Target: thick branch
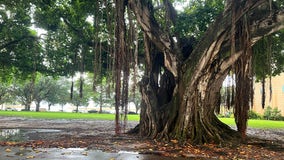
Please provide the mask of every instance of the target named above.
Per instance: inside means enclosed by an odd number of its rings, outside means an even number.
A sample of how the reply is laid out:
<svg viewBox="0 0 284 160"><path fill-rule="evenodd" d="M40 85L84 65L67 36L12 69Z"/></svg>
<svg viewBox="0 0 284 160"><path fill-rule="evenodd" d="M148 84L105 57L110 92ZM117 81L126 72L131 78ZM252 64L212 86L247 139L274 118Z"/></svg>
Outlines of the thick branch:
<svg viewBox="0 0 284 160"><path fill-rule="evenodd" d="M208 66L204 65L205 61L211 63L216 59L218 55L226 55L230 50L230 38L231 20L231 16L228 14L224 14L217 19L215 24L209 29L204 37L197 46L189 58L184 65L183 68L186 68L186 66L197 66L194 68L192 68L191 73L194 71L196 75L201 75L204 70ZM251 23L250 27L251 39L251 46L257 41L264 35L268 35L280 30L284 28L284 11L282 7L282 10L273 11L269 14L265 14L262 16L252 14L252 17L250 17ZM214 47L217 40L222 44L220 47L212 49ZM233 64L237 59L232 57L230 64ZM242 49L240 47L236 47L236 52L238 52ZM221 57L224 61L227 57ZM255 4L251 6L255 8ZM234 54L231 55L235 56ZM246 10L249 11L249 9ZM247 13L242 13L245 14ZM226 68L229 66L225 67ZM194 77L196 76L191 76Z"/></svg>
<svg viewBox="0 0 284 160"><path fill-rule="evenodd" d="M250 27L250 28L252 35L252 44L254 44L265 35L268 35L278 31L282 29L284 29L284 9L278 11L276 11L272 14L266 17L262 17L264 18L260 20L254 20L254 21Z"/></svg>
<svg viewBox="0 0 284 160"><path fill-rule="evenodd" d="M144 31L149 38L164 54L164 58L166 68L170 71L171 71L174 76L177 77L177 56L174 54L178 53L174 50L174 43L173 43L169 34L161 29L159 25L155 19L152 10L149 9L152 8L147 6L149 5L147 2L138 0L130 0L129 3L130 8L131 8L136 16L137 20Z"/></svg>
<svg viewBox="0 0 284 160"><path fill-rule="evenodd" d="M32 39L33 40L37 38L33 36L23 36L19 38L6 43L0 46L0 50L4 49L5 48L18 43L24 40L28 39Z"/></svg>

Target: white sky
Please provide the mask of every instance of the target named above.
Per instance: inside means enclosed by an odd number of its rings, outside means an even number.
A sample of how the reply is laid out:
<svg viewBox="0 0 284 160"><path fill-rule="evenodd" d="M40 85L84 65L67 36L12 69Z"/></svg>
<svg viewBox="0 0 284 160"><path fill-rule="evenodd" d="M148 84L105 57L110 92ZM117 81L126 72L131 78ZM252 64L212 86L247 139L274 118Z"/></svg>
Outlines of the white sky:
<svg viewBox="0 0 284 160"><path fill-rule="evenodd" d="M176 2L173 4L176 10L179 11L183 11L185 7L187 7L189 5L190 1L188 0L186 0L182 2Z"/></svg>

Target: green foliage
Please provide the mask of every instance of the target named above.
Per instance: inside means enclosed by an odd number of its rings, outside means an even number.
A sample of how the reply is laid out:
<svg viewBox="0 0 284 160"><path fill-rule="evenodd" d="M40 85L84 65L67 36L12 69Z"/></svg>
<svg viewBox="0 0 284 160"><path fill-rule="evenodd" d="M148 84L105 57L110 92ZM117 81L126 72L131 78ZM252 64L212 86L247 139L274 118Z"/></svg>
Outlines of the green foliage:
<svg viewBox="0 0 284 160"><path fill-rule="evenodd" d="M8 101L12 101L11 95L9 91L9 86L7 84L3 83L0 82L0 105Z"/></svg>
<svg viewBox="0 0 284 160"><path fill-rule="evenodd" d="M84 84L83 96L82 99L79 95L78 83L75 84L75 90L73 94L73 98L71 102L70 97L69 88L71 85L70 81L65 78L61 77L61 79L57 80L51 77L47 77L42 75L38 75L36 80L34 84L33 84L29 81L20 82L20 81L15 82L11 90L16 99L23 105L25 105L26 110L29 110L31 102L35 100L36 104L40 104L42 101L46 101L50 105L59 104L63 105L69 102L73 103L74 105L78 106L83 105L87 105L87 103L93 96L93 92L91 88L90 82Z"/></svg>
<svg viewBox="0 0 284 160"><path fill-rule="evenodd" d="M37 104L36 109L38 112L40 105L40 103L44 100L45 100L50 103L49 104L53 103L53 104L61 102L60 99L61 101L62 92L66 92L64 93L67 94L67 90L61 90L64 88L60 86L62 85L57 84L59 83L51 77L40 76L39 80L37 81L36 82L33 89L33 99L36 103ZM67 103L66 101L65 103Z"/></svg>
<svg viewBox="0 0 284 160"><path fill-rule="evenodd" d="M72 1L63 0L61 1L47 1L43 0L33 1L29 0L25 1L12 1L4 0L0 2L1 6L0 11L1 18L0 37L0 51L1 55L0 60L1 65L6 67L0 69L0 74L1 78L9 79L10 73L16 73L13 75L21 75L25 78L36 70L36 71L53 75L68 76L73 75L78 71L93 71L94 67L94 53L98 51L93 51L95 43L102 42L102 47L101 68L103 74L107 76L106 69L110 62L107 59L113 56L109 53L108 47L113 47L112 33L113 35L114 21L110 18L113 13L113 2L109 1L92 1L88 0ZM182 37L195 36L197 39L202 36L209 26L222 11L224 7L223 0L210 0L206 1L190 1L184 11L179 12L176 20L177 24L170 27L171 34L177 34L176 37ZM279 32L273 36L273 47L275 50L273 54L273 64L275 64L273 74L278 74L283 70L284 58L280 51L283 46L281 42L283 42L283 33ZM265 55L261 54L255 56L257 64L256 71L256 75L267 66L265 61ZM47 35L40 37L36 35L35 31L30 29L32 19L34 20L33 24L42 29L46 29ZM164 10L156 10L160 24L164 28L166 24L164 16ZM277 2L280 6L284 2ZM152 3L162 3L156 1Z"/></svg>
<svg viewBox="0 0 284 160"><path fill-rule="evenodd" d="M257 119L261 120L259 119L274 120L283 120L283 117L281 115L281 111L277 109L279 108L274 108L272 109L269 105L265 110L264 114L263 115L259 114L252 110L249 110L248 115L250 120L251 119ZM228 112L224 115L218 115L219 118L234 118L234 114L233 114L229 112Z"/></svg>
<svg viewBox="0 0 284 160"><path fill-rule="evenodd" d="M234 118L234 116L233 112L229 111L227 111L223 114L218 114L217 116L220 118Z"/></svg>
<svg viewBox="0 0 284 160"><path fill-rule="evenodd" d="M268 120L280 120L282 119L281 115L281 111L276 107L272 109L273 108L269 106L268 105L265 109L263 117Z"/></svg>
<svg viewBox="0 0 284 160"><path fill-rule="evenodd" d="M38 39L35 35L30 29L32 17L31 19L30 12L31 4L27 1L16 1L18 2L10 1L0 1L0 18L1 16L0 25L0 61L1 67L0 71L1 79L6 81L11 79L11 73L15 73L12 75L16 75L21 78L25 78L35 70L42 71L42 73L45 69L44 65L42 64L43 58L42 54L40 54L41 50L41 45Z"/></svg>
<svg viewBox="0 0 284 160"><path fill-rule="evenodd" d="M56 83L54 83L52 88L51 89L51 94L48 94L48 95L44 100L49 103L48 104L49 106L51 105L58 104L63 105L69 102L70 100L70 96L68 90L69 92L70 83L65 79L61 77L59 80L52 80Z"/></svg>
<svg viewBox="0 0 284 160"><path fill-rule="evenodd" d="M261 115L257 113L252 110L249 110L248 115L250 120L251 119L262 119L262 116Z"/></svg>
<svg viewBox="0 0 284 160"><path fill-rule="evenodd" d="M70 101L76 106L87 106L89 101L90 100L95 98L94 92L92 86L92 78L94 78L89 76L93 74L83 73L78 73L78 79L75 79L74 82L75 82L73 95L73 99ZM82 98L80 95L80 90L81 80L82 82L82 88L83 86L82 94Z"/></svg>
<svg viewBox="0 0 284 160"><path fill-rule="evenodd" d="M13 84L12 89L11 87L11 91L16 102L20 102L23 106L24 105L26 110L28 110L30 109L30 105L32 101L32 87L31 83L27 81L27 82Z"/></svg>
<svg viewBox="0 0 284 160"><path fill-rule="evenodd" d="M256 80L259 81L264 77L265 78L269 76L269 75L274 76L279 74L283 72L284 66L284 53L283 55L284 40L283 35L284 37L284 30L281 31L267 37L264 37L256 43L253 47L253 53L254 53L253 57L254 73L255 71Z"/></svg>
<svg viewBox="0 0 284 160"><path fill-rule="evenodd" d="M93 62L94 32L99 29L86 18L94 17L104 16L102 11L106 7L101 7L103 2L85 0L79 1L47 1L43 0L35 1L8 1L4 0L0 2L0 25L0 51L1 55L0 60L0 64L5 67L0 69L0 75L2 79L9 79L10 74L6 73L16 73L12 75L21 75L20 78L24 79L26 78L35 71L55 76L61 75L59 76L73 75L78 71L93 71ZM46 29L47 35L38 36L35 31L30 28L32 17L34 21L33 24L42 29ZM95 24L98 26L106 26L101 24L106 22L101 19L99 24Z"/></svg>
<svg viewBox="0 0 284 160"><path fill-rule="evenodd" d="M35 15L36 25L48 31L47 35L45 52L46 58L46 62L49 64L48 69L51 74L56 74L62 76L69 76L74 75L77 71L83 72L87 71L92 72L94 69L94 54L97 54L98 50L94 50L94 44L103 40L109 43L104 43L108 46L111 41L107 38L109 37L107 27L105 19L103 10L107 8L102 6L104 2L96 1L83 0L81 1L65 1L45 3L40 1L35 3L36 7ZM102 60L107 55L105 51L102 55ZM103 68L108 65L102 65ZM105 29L101 28L105 26Z"/></svg>
<svg viewBox="0 0 284 160"><path fill-rule="evenodd" d="M55 7L55 3L51 4L43 4L36 8L35 12L35 16L34 17L37 23L37 26L44 29L52 31L56 31L58 28L60 24L60 9L57 7Z"/></svg>
<svg viewBox="0 0 284 160"><path fill-rule="evenodd" d="M264 114L264 118L269 120L272 114L272 108L269 106L265 109Z"/></svg>
<svg viewBox="0 0 284 160"><path fill-rule="evenodd" d="M223 1L221 0L211 0L209 1L191 1L191 2L187 8L184 9L186 10L178 15L178 16L176 32L178 32L180 37L189 36L193 36L199 39L207 29L212 22L213 22L217 15L218 15L223 11L224 7Z"/></svg>
<svg viewBox="0 0 284 160"><path fill-rule="evenodd" d="M282 119L281 115L281 111L280 110L279 111L277 107L272 109L272 113L271 116L273 120L281 120Z"/></svg>
<svg viewBox="0 0 284 160"><path fill-rule="evenodd" d="M95 85L95 91L94 95L92 99L94 101L95 105L99 105L101 107L107 106L111 107L115 103L114 96L114 88L110 85L112 85L111 83L107 81L108 79L104 77L100 80L101 82L98 81Z"/></svg>

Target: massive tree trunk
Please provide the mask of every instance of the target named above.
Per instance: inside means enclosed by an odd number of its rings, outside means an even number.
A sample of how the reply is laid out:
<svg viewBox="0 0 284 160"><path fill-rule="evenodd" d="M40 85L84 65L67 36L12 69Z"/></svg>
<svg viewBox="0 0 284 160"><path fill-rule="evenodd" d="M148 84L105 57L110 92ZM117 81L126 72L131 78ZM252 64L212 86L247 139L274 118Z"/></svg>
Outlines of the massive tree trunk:
<svg viewBox="0 0 284 160"><path fill-rule="evenodd" d="M235 43L234 53L230 53L231 24L232 24L230 5L216 20L208 30L187 59L183 61L180 48L172 39L170 34L163 31L155 20L151 4L147 1L133 0L129 0L130 7L134 12L140 25L144 32L146 67L145 75L140 83L140 89L142 96L140 128L140 135L155 138L179 139L181 141L188 140L193 143L218 142L235 137L235 132L217 118L214 112L215 108L220 105L220 89L225 78L236 62L247 52L242 47L242 39L236 34L234 35ZM238 10L234 13L234 17L236 25L243 19L245 14L251 15L250 22L248 27L250 35L248 43L250 48L263 35L270 34L284 27L284 16L283 12L277 11L269 12L259 5L268 5L265 0L251 0L240 6ZM240 122L238 126L241 132L245 131L246 124ZM260 8L262 11L256 14L263 14L260 16L255 14ZM241 67L245 67L246 63L240 63ZM236 27L236 33L240 32ZM247 87L245 85L236 87ZM243 80L250 77L244 77ZM240 113L239 116L244 116Z"/></svg>

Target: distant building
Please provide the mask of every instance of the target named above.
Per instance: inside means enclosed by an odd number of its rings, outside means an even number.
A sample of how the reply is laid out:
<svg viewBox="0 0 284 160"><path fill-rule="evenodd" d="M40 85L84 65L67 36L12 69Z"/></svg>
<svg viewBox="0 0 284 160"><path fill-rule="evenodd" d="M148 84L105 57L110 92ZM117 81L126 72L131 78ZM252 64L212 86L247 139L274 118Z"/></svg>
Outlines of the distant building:
<svg viewBox="0 0 284 160"><path fill-rule="evenodd" d="M272 108L276 108L276 107L281 111L281 115L284 116L284 73L282 73L278 76L272 77L271 83L272 85L272 89L271 102L270 99L269 78L266 79L265 90L266 96L265 103L265 107L263 110L262 105L262 91L263 91L261 83L255 83L254 88L254 103L252 109L253 110L258 113L261 114L263 114L266 107L267 108L269 106Z"/></svg>

